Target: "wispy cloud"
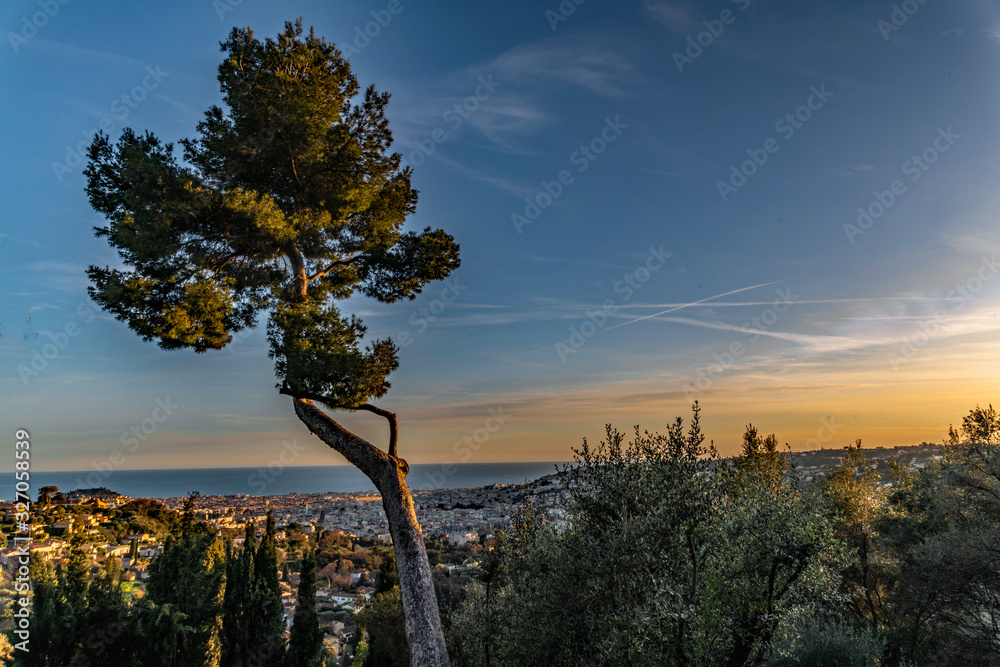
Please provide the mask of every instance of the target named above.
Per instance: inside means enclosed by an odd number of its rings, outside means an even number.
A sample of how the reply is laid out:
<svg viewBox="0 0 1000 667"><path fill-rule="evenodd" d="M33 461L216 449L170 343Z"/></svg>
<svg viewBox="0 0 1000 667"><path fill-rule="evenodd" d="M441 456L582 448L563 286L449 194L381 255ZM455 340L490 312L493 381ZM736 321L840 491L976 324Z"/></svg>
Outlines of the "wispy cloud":
<svg viewBox="0 0 1000 667"><path fill-rule="evenodd" d="M945 243L957 251L974 255L980 256L984 254L994 255L1000 253L1000 243L987 237L987 234L979 235L968 233L962 233L958 234L943 234Z"/></svg>
<svg viewBox="0 0 1000 667"><path fill-rule="evenodd" d="M273 417L258 415L242 414L220 413L206 415L212 422L216 426L228 428L254 428L271 424L280 424L288 422L288 416Z"/></svg>
<svg viewBox="0 0 1000 667"><path fill-rule="evenodd" d="M26 272L34 275L38 282L54 290L63 291L85 292L88 282L86 273L87 265L54 260L41 260L24 265Z"/></svg>
<svg viewBox="0 0 1000 667"><path fill-rule="evenodd" d="M519 259L536 262L545 263L564 263L577 264L596 267L620 269L630 271L635 267L623 264L613 264L574 258L553 258L534 256L523 256Z"/></svg>
<svg viewBox="0 0 1000 667"><path fill-rule="evenodd" d="M486 71L496 71L498 78L524 86L543 88L554 83L583 88L595 94L605 97L618 97L632 94L637 86L642 84L642 78L623 54L594 42L592 38L576 40L552 38L539 42L515 47L501 55L486 67Z"/></svg>
<svg viewBox="0 0 1000 667"><path fill-rule="evenodd" d="M977 36L983 36L992 39L996 40L1000 43L1000 25L997 25L977 33Z"/></svg>
<svg viewBox="0 0 1000 667"><path fill-rule="evenodd" d="M42 304L38 304L29 308L29 312L38 312L46 310L59 310L63 307L52 304L44 303Z"/></svg>
<svg viewBox="0 0 1000 667"><path fill-rule="evenodd" d="M103 69L110 66L124 70L143 70L149 63L127 56L98 49L81 47L38 37L32 40L32 48L47 54L60 61L77 63L84 62L90 63L96 68Z"/></svg>
<svg viewBox="0 0 1000 667"><path fill-rule="evenodd" d="M439 161L453 168L463 176L471 180L486 183L512 195L518 198L531 194L531 189L527 186L512 181L492 174L487 174L475 168L464 164L456 160L438 155L433 156Z"/></svg>
<svg viewBox="0 0 1000 667"><path fill-rule="evenodd" d="M853 175L855 174L869 172L874 170L876 166L869 164L853 164L844 169L839 174L844 177Z"/></svg>
<svg viewBox="0 0 1000 667"><path fill-rule="evenodd" d="M648 0L644 4L643 9L646 15L675 31L685 31L697 23L695 16L691 8L685 4L677 2L668 2Z"/></svg>

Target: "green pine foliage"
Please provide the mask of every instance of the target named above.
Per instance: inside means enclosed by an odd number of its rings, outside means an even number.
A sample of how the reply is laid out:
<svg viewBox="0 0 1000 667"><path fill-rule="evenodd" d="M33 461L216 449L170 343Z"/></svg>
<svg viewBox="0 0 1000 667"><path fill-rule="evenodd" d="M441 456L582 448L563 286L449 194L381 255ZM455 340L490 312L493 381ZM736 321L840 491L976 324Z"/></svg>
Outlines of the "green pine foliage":
<svg viewBox="0 0 1000 667"><path fill-rule="evenodd" d="M258 315L269 312L268 333L280 389L300 397L323 396L332 407L354 408L386 393L388 375L397 366L396 347L389 339L373 341L362 350L365 327L358 318L342 316L335 304L357 292L386 303L415 297L427 282L443 278L459 266L458 245L442 230L403 231L405 220L416 210L417 194L399 154L387 152L393 140L384 112L390 97L372 87L362 90L348 62L334 45L304 30L300 19L273 39L259 40L250 29L234 28L222 46L225 57L218 70L224 105L210 107L197 127L197 138L181 141L184 162L178 161L173 145L126 128L117 142L100 133L88 150L87 193L94 209L106 217L108 224L96 230L119 254L127 268L90 267L91 295L100 305L146 340L156 340L164 349L191 348L198 352L225 347L236 333L254 325Z"/></svg>
<svg viewBox="0 0 1000 667"><path fill-rule="evenodd" d="M274 38L260 39L248 28L234 28L221 46L225 56L217 69L223 104L207 109L193 139L180 140L181 155L153 134L126 128L116 140L100 132L87 150L86 191L91 205L107 222L94 232L119 254L121 267L90 266L90 297L143 338L169 350L189 348L199 353L226 347L236 334L265 321L279 392L345 411L372 408L367 401L384 396L390 387L388 375L398 367L397 346L391 339L366 340L367 330L360 318L342 313L337 303L358 294L386 303L415 298L428 282L445 278L460 265L458 244L444 230L406 230L407 219L416 211L418 195L400 155L389 150L393 140L385 113L390 96L371 85L363 90L342 52L310 29L306 34L300 18ZM273 540L266 537L255 558L248 624L257 657L279 655L283 626ZM180 650L188 651L192 641L222 660L217 627L209 632L200 616ZM397 466L395 420L388 452ZM443 649L440 634L421 639ZM418 613L436 614L431 604ZM171 603L177 611L188 608L182 603ZM171 627L166 616L158 628Z"/></svg>

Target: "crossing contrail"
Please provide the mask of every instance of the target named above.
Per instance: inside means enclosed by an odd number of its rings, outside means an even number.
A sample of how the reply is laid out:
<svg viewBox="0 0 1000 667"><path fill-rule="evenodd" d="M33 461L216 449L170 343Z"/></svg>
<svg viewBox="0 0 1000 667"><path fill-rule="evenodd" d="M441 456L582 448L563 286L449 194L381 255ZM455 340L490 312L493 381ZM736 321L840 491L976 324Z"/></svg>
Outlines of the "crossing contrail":
<svg viewBox="0 0 1000 667"><path fill-rule="evenodd" d="M651 318L677 311L686 308L708 302L712 300L746 291L766 286L777 284L778 280L773 282L764 283L746 287L723 293L708 297L701 300L677 306L673 308L625 322L604 329L609 330Z"/></svg>

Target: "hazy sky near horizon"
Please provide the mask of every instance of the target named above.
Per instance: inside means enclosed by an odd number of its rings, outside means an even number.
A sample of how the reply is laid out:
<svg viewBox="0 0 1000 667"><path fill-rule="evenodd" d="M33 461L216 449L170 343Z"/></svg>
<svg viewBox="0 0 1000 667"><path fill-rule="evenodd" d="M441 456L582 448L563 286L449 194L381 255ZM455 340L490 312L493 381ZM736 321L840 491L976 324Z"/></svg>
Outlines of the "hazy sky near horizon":
<svg viewBox="0 0 1000 667"><path fill-rule="evenodd" d="M16 427L31 431L36 469L81 470L113 460L117 468L255 466L278 460L299 466L344 461L306 431L277 390L262 328L220 352L165 352L96 309L86 296L86 266L114 264L117 256L91 230L104 222L86 202L80 152L100 127L116 138L124 127L151 131L167 142L193 136L204 110L222 100L216 79L220 43L236 24L269 38L297 17L345 50L360 81L393 94L388 113L395 140L422 195L410 227L442 227L461 243L462 266L447 283L431 283L415 301L384 306L359 297L343 307L363 317L372 337L390 336L403 345L389 395L377 402L400 415L400 454L414 463L567 460L582 438L600 440L604 424L660 430L699 399L706 431L725 455L734 453L748 421L795 449L840 446L861 438L868 447L937 441L977 403L1000 402L1000 266L1000 7L989 1L832 3L820 8L789 0L474 3L386 0L347 3L210 0L146 3L17 0L0 7L4 207L0 232L0 442L12 442ZM382 445L385 422L366 414L341 416L346 426Z"/></svg>

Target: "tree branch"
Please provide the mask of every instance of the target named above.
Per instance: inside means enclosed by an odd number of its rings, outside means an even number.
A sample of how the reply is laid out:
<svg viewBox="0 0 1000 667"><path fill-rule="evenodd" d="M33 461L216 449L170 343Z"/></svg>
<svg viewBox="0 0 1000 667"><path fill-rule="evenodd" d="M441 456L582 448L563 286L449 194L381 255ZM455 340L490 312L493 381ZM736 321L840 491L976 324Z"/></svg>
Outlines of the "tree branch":
<svg viewBox="0 0 1000 667"><path fill-rule="evenodd" d="M308 281L306 277L305 264L301 251L293 244L289 244L285 249L285 253L291 264L291 269L293 276L293 289L297 296L304 298L307 296Z"/></svg>
<svg viewBox="0 0 1000 667"><path fill-rule="evenodd" d="M295 413L311 432L344 456L352 464L358 468L379 486L388 467L395 469L398 465L387 454L370 443L349 431L314 405L311 399L294 398L293 402Z"/></svg>
<svg viewBox="0 0 1000 667"><path fill-rule="evenodd" d="M398 428L398 424L396 414L367 403L356 409L368 411L383 417L389 422L390 433L389 442L388 455L392 458L397 458Z"/></svg>
<svg viewBox="0 0 1000 667"><path fill-rule="evenodd" d="M324 277L337 267L351 265L354 261L364 257L360 254L346 260L338 260L331 263L326 269L308 277L306 281L310 283L315 280Z"/></svg>
<svg viewBox="0 0 1000 667"><path fill-rule="evenodd" d="M320 402L334 409L354 410L364 410L383 417L388 421L390 430L388 456L396 461L408 471L408 466L403 460L399 459L397 454L398 432L397 414L367 403L356 407L349 407L340 405L334 400L329 397L317 394L301 393L295 393L285 387L280 387L279 393L291 396L295 399ZM368 443L371 447L376 447Z"/></svg>

